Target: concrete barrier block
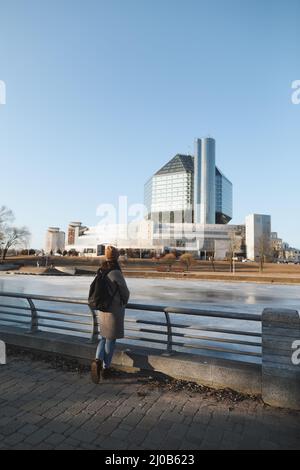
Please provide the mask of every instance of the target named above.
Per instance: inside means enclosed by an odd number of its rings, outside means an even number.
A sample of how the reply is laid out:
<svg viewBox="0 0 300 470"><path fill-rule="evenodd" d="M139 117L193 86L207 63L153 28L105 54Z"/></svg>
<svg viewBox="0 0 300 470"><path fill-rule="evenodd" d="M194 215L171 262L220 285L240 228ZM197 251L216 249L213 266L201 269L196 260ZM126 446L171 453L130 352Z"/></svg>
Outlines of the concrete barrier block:
<svg viewBox="0 0 300 470"><path fill-rule="evenodd" d="M264 309L262 317L262 398L269 405L293 409L300 410L300 316L298 311L286 309ZM299 362L297 359L297 344L299 344Z"/></svg>

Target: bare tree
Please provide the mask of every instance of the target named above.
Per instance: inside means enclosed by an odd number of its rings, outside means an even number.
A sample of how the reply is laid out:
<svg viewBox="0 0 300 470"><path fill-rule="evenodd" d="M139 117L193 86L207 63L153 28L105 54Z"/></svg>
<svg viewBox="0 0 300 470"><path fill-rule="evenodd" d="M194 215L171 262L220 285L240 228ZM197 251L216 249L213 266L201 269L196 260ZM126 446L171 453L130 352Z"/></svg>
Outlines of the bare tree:
<svg viewBox="0 0 300 470"><path fill-rule="evenodd" d="M1 241L2 261L4 261L6 257L8 250L13 247L23 245L27 242L30 236L30 234L29 230L25 227L13 227L9 226L11 227L6 227L6 229L4 233L3 232L3 237Z"/></svg>
<svg viewBox="0 0 300 470"><path fill-rule="evenodd" d="M13 212L5 206L3 205L4 206L0 206L0 244L3 239L6 225L14 220Z"/></svg>
<svg viewBox="0 0 300 470"><path fill-rule="evenodd" d="M230 272L235 272L235 262L234 264L235 259L235 255L241 251L242 239L241 235L237 235L233 230L230 234L229 246L228 255L230 263Z"/></svg>
<svg viewBox="0 0 300 470"><path fill-rule="evenodd" d="M256 251L258 254L259 272L263 272L265 263L267 258L271 255L271 245L270 238L265 234L263 234L258 238L256 246Z"/></svg>
<svg viewBox="0 0 300 470"><path fill-rule="evenodd" d="M16 227L11 225L14 219L13 212L5 206L0 206L0 245L1 261L5 260L8 250L13 247L25 245L31 235L27 227Z"/></svg>
<svg viewBox="0 0 300 470"><path fill-rule="evenodd" d="M13 214L11 210L6 207L7 206L2 205L1 207L0 205L0 249L1 251L1 247L4 242L4 238L5 228L7 224L8 223L12 221L13 221Z"/></svg>
<svg viewBox="0 0 300 470"><path fill-rule="evenodd" d="M3 205L4 206L0 206L0 225L9 221L11 221L14 219L13 212L5 206Z"/></svg>
<svg viewBox="0 0 300 470"><path fill-rule="evenodd" d="M214 273L216 271L215 264L215 252L213 252L213 254L209 257L210 263L211 261L211 266Z"/></svg>

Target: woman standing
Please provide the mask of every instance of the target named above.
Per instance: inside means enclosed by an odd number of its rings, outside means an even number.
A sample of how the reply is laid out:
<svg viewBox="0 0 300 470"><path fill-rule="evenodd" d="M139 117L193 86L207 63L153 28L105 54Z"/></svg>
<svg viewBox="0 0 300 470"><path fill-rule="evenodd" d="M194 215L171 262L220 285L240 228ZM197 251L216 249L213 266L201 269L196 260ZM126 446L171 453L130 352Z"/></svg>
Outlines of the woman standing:
<svg viewBox="0 0 300 470"><path fill-rule="evenodd" d="M100 378L105 379L109 377L111 373L110 366L115 348L116 340L124 337L124 325L125 307L128 301L130 293L118 262L119 254L117 248L108 245L105 249L105 259L100 268L102 275L106 275L107 283L112 300L110 304L109 311L105 312L100 312L100 330L101 338L98 345L96 353L96 358L92 361L91 368L91 376L94 383L99 383Z"/></svg>

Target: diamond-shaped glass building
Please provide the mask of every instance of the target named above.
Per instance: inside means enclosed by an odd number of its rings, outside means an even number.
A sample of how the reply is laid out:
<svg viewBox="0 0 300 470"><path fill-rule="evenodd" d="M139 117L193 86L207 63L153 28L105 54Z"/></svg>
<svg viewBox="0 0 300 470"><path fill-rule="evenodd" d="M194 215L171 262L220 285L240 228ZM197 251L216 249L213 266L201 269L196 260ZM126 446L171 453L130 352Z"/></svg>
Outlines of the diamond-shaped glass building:
<svg viewBox="0 0 300 470"><path fill-rule="evenodd" d="M148 213L148 219L160 223L194 223L207 225L212 224L227 224L232 218L232 184L215 164L215 140L211 138L196 139L194 156L190 155L177 154L149 179L145 185L145 203Z"/></svg>

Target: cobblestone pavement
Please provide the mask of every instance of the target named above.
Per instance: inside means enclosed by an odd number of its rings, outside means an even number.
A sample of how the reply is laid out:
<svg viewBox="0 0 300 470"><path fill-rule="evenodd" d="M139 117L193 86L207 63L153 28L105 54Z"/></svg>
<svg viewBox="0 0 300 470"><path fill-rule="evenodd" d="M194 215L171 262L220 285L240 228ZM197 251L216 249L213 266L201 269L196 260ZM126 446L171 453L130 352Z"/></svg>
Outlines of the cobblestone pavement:
<svg viewBox="0 0 300 470"><path fill-rule="evenodd" d="M248 399L237 403L227 400L218 401L217 397L184 390L172 391L159 387L150 387L146 379L133 375L122 375L99 385L91 383L89 374L72 372L53 368L45 362L17 357L9 357L7 366L0 366L0 449L104 449L108 450L131 449L169 450L218 449L300 449L300 413L276 409L265 406L259 401Z"/></svg>

